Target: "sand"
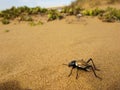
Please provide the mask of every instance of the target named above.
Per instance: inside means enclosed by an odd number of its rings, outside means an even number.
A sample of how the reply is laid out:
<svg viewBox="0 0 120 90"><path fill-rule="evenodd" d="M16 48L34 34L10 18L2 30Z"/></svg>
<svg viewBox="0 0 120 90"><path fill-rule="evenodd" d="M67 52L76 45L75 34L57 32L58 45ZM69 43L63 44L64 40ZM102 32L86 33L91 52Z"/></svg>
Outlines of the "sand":
<svg viewBox="0 0 120 90"><path fill-rule="evenodd" d="M0 90L120 90L120 33L120 23L117 22L113 23L106 23L101 21L97 18L89 17L84 17L77 21L75 17L71 16L59 21L59 20L54 21L43 24L44 25L31 26L27 23L12 23L8 25L4 25L0 24ZM68 64L71 60L76 59L84 59L86 62L90 58L92 58L96 66L101 71L96 71L98 76L102 77L102 80L100 80L94 76L93 71L89 72L79 71L79 77L76 81L76 70L74 70L70 78L68 75L70 72L71 68L70 68L61 64ZM10 32L6 32L7 29Z"/></svg>

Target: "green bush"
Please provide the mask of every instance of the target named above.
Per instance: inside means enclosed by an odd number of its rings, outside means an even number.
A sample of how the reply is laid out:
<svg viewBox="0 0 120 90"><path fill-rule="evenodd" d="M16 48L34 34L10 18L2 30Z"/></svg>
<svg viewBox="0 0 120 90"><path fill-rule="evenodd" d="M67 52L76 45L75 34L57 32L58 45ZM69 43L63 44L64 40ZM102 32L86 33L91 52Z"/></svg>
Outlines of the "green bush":
<svg viewBox="0 0 120 90"><path fill-rule="evenodd" d="M20 19L20 21L33 21L32 17L30 16L21 16Z"/></svg>
<svg viewBox="0 0 120 90"><path fill-rule="evenodd" d="M58 17L56 18L60 20L63 19L63 16L60 14L59 14L55 17Z"/></svg>
<svg viewBox="0 0 120 90"><path fill-rule="evenodd" d="M68 14L69 13L71 15L73 15L73 11L74 13L73 8L69 8Z"/></svg>
<svg viewBox="0 0 120 90"><path fill-rule="evenodd" d="M40 21L38 22L31 21L29 24L32 26L41 25L43 25L43 22Z"/></svg>
<svg viewBox="0 0 120 90"><path fill-rule="evenodd" d="M32 14L39 14L41 12L41 8L39 7L35 7L33 8L29 8L28 14L29 12L30 16Z"/></svg>
<svg viewBox="0 0 120 90"><path fill-rule="evenodd" d="M41 8L41 13L47 13L48 10L45 8Z"/></svg>
<svg viewBox="0 0 120 90"><path fill-rule="evenodd" d="M101 14L105 11L97 8L95 9L83 10L82 13L83 15L90 16L96 16Z"/></svg>
<svg viewBox="0 0 120 90"><path fill-rule="evenodd" d="M2 23L5 24L9 24L11 22L7 19L2 19Z"/></svg>
<svg viewBox="0 0 120 90"><path fill-rule="evenodd" d="M68 7L64 7L64 9L63 7L61 13L68 13L69 9Z"/></svg>
<svg viewBox="0 0 120 90"><path fill-rule="evenodd" d="M72 8L74 7L64 7L61 12L63 13L67 13L69 15L75 15L79 14L81 9L78 7Z"/></svg>
<svg viewBox="0 0 120 90"><path fill-rule="evenodd" d="M102 10L97 8L93 10L93 15L96 16L101 14L104 13L104 10Z"/></svg>
<svg viewBox="0 0 120 90"><path fill-rule="evenodd" d="M41 14L45 13L46 14L47 13L47 9L38 7L30 8L26 6L18 7L17 8L13 6L14 7L12 7L9 9L4 10L0 12L0 17L7 19L14 19L21 16L22 15L28 15L37 14ZM27 21L29 21L28 19ZM30 21L31 21L31 20L30 19Z"/></svg>
<svg viewBox="0 0 120 90"><path fill-rule="evenodd" d="M2 12L0 10L0 17L2 17Z"/></svg>
<svg viewBox="0 0 120 90"><path fill-rule="evenodd" d="M73 10L73 14L75 15L79 14L82 9L78 7L75 7Z"/></svg>
<svg viewBox="0 0 120 90"><path fill-rule="evenodd" d="M47 14L48 12L48 21L51 21L57 19L62 19L64 17L60 14L62 13L60 13L56 10L55 10L51 9L53 10L48 10Z"/></svg>
<svg viewBox="0 0 120 90"><path fill-rule="evenodd" d="M83 10L81 13L84 15L89 16L90 14L90 10Z"/></svg>
<svg viewBox="0 0 120 90"><path fill-rule="evenodd" d="M49 15L48 13L48 21L51 21L56 19L57 18L55 14L50 13Z"/></svg>
<svg viewBox="0 0 120 90"><path fill-rule="evenodd" d="M100 19L103 21L107 22L111 22L120 21L120 10L116 10L118 9L108 7L103 14L100 15L99 18Z"/></svg>
<svg viewBox="0 0 120 90"><path fill-rule="evenodd" d="M102 21L109 22L120 21L120 10L116 10L118 9L108 7L106 10L102 10L97 8L95 9L83 10L82 13L83 15L88 16L98 16L100 20L101 18Z"/></svg>

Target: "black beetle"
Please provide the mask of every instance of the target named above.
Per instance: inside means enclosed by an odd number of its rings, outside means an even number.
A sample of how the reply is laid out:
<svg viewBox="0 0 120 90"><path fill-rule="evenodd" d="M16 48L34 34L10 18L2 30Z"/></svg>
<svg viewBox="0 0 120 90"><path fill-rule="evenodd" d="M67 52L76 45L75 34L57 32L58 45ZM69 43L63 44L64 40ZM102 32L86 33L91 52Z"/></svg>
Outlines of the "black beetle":
<svg viewBox="0 0 120 90"><path fill-rule="evenodd" d="M76 79L78 79L78 70L90 71L91 68L95 76L96 77L100 79L103 79L101 78L100 77L96 75L95 70L99 71L99 69L97 69L92 59L90 58L86 63L83 59L81 60L73 60L69 63L68 64L64 64L62 65L67 65L68 67L72 67L70 74L67 76L70 77L71 76L73 69L77 68L75 69L77 69ZM92 63L92 65L88 63L91 61Z"/></svg>

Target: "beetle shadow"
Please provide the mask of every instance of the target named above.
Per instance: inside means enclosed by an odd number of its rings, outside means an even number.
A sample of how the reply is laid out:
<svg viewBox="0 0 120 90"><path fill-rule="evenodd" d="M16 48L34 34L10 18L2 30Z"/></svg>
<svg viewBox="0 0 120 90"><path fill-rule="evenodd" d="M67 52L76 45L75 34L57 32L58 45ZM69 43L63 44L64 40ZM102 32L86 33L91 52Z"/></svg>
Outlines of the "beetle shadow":
<svg viewBox="0 0 120 90"><path fill-rule="evenodd" d="M18 81L6 81L8 82L0 83L0 90L31 90L33 89L24 88L23 89Z"/></svg>

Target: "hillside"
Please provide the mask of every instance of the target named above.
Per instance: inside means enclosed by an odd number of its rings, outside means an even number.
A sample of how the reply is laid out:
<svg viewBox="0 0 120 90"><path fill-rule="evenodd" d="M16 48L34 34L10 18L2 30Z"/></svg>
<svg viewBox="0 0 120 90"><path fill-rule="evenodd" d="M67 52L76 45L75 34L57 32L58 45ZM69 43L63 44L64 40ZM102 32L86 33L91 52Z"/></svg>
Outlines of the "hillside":
<svg viewBox="0 0 120 90"><path fill-rule="evenodd" d="M72 3L70 6L75 7L80 7L87 8L96 7L104 6L108 5L106 6L110 5L109 6L113 5L120 4L120 0L77 0L73 2Z"/></svg>

